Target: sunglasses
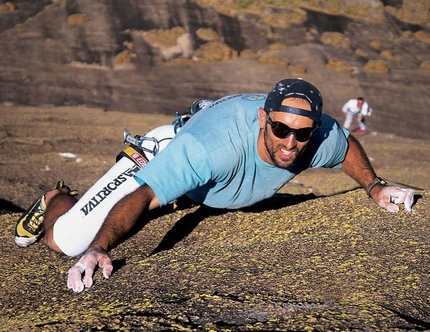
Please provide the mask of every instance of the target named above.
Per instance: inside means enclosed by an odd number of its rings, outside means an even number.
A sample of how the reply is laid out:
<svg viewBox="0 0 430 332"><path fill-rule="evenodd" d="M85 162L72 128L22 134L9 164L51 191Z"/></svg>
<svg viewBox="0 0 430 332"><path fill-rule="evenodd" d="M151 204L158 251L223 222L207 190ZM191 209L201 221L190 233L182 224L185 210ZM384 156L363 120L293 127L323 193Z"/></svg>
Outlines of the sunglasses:
<svg viewBox="0 0 430 332"><path fill-rule="evenodd" d="M271 126L273 134L280 139L286 139L289 135L293 134L298 142L304 142L308 141L311 137L313 133L318 127L309 127L297 129L293 129L289 127L285 124L277 121L272 121L267 112L266 114L266 118L269 125Z"/></svg>

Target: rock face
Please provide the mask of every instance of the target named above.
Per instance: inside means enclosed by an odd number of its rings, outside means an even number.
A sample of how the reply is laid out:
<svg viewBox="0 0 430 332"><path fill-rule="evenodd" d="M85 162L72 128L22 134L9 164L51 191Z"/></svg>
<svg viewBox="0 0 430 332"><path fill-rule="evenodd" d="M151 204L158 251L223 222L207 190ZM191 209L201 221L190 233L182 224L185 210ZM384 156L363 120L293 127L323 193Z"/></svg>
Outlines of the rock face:
<svg viewBox="0 0 430 332"><path fill-rule="evenodd" d="M428 175L430 146L426 140L407 139L387 134L358 136L379 175L393 184L416 188L416 202L413 213L407 213L402 206L399 214L392 214L373 203L354 181L340 170L313 169L300 174L284 188L289 195L278 195L244 210L214 210L199 206L189 207L181 205L175 212L167 207L142 218L140 231L111 251L115 269L109 281L104 279L100 270L96 270L94 287L77 295L66 287L67 271L78 259L54 253L41 240L28 248L18 248L13 241L15 224L23 211L60 179L82 194L111 167L117 153L123 149L122 130L125 126L134 134L171 121L172 115L128 113L126 119L121 112L78 106L43 108L0 104L0 253L0 307L0 331L196 331L428 331L430 327L430 279L428 275L430 244L428 240L430 212L430 179ZM63 152L72 152L75 156L64 156Z"/></svg>
<svg viewBox="0 0 430 332"><path fill-rule="evenodd" d="M347 99L360 96L366 98L375 112L369 124L371 129L416 138L430 138L427 128L429 117L426 107L429 103L430 26L427 1L349 1L339 5L337 1L291 1L291 7L249 2L192 0L188 1L176 0L121 0L108 1L72 0L16 1L0 4L0 102L11 102L22 105L85 105L130 112L157 113L171 114L186 107L197 98L218 98L223 95L241 92L266 92L278 80L288 76L308 79L319 86L325 98L325 111L341 120L340 108Z"/></svg>

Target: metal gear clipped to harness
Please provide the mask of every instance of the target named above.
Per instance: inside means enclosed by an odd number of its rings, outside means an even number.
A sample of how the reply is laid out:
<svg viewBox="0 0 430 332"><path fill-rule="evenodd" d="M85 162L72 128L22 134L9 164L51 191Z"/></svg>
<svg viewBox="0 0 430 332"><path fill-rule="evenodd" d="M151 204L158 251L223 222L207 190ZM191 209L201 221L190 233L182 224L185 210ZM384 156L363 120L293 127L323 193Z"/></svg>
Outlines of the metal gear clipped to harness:
<svg viewBox="0 0 430 332"><path fill-rule="evenodd" d="M150 160L162 150L170 141L192 116L201 110L211 105L214 101L206 99L200 99L195 102L181 114L177 112L174 120L171 125L166 125L158 127L154 129L142 136L136 135L133 137L128 129L124 129L124 143L129 144L136 149L144 154L147 159Z"/></svg>
<svg viewBox="0 0 430 332"><path fill-rule="evenodd" d="M201 99L194 101L192 105L189 107L181 114L178 112L176 112L175 118L172 124L174 127L175 133L177 133L177 130L183 126L184 126L187 121L195 114L201 110L209 106L213 103L213 101L208 99Z"/></svg>

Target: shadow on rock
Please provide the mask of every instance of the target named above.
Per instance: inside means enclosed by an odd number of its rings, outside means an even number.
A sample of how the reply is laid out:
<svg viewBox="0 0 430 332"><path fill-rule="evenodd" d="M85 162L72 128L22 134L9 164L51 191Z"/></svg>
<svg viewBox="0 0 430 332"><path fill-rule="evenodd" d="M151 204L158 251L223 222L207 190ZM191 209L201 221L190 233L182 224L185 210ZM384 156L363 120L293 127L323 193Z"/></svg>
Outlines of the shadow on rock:
<svg viewBox="0 0 430 332"><path fill-rule="evenodd" d="M20 213L24 212L24 210L18 206L9 201L3 200L5 199L0 199L0 214L13 213Z"/></svg>

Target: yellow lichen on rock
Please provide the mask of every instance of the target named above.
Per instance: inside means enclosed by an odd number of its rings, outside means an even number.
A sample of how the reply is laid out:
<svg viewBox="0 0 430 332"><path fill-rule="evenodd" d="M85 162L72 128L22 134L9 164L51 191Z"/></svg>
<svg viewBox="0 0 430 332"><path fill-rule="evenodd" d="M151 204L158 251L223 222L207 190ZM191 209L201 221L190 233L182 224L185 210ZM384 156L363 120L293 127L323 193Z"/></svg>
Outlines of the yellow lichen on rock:
<svg viewBox="0 0 430 332"><path fill-rule="evenodd" d="M307 16L305 11L297 6L286 5L282 2L270 1L260 1L216 0L197 0L196 2L199 6L214 7L217 12L233 17L236 17L240 20L247 20L251 19L255 21L263 21L272 26L288 28L293 24L300 24L304 22ZM283 8L282 12L278 12L275 8ZM254 16L250 19L250 15Z"/></svg>
<svg viewBox="0 0 430 332"><path fill-rule="evenodd" d="M303 22L303 17L306 18L306 12L300 8L304 8L327 13L333 15L343 15L369 21L376 23L381 23L385 21L386 12L401 21L413 24L427 24L430 20L430 4L429 0L403 0L400 7L388 6L384 6L383 1L368 1L346 0L341 1L327 0L263 0L259 1L247 0L195 0L199 6L214 7L218 12L235 17L245 12L251 12L260 15L266 23L286 27L292 23ZM276 13L276 10L269 10L272 8L291 9L292 13L291 15L285 13ZM299 14L299 10L302 10L303 14Z"/></svg>
<svg viewBox="0 0 430 332"><path fill-rule="evenodd" d="M7 13L11 12L16 10L16 6L12 3L11 2L7 2L5 3L0 5L0 14Z"/></svg>
<svg viewBox="0 0 430 332"><path fill-rule="evenodd" d="M286 49L286 45L279 43L273 43L268 46L268 49L271 51L277 51Z"/></svg>
<svg viewBox="0 0 430 332"><path fill-rule="evenodd" d="M421 70L422 69L426 69L429 70L430 68L430 61L423 61L420 65Z"/></svg>
<svg viewBox="0 0 430 332"><path fill-rule="evenodd" d="M307 16L305 10L297 9L293 11L289 12L278 13L275 11L268 9L263 11L262 17L265 22L272 26L288 28L293 24L300 24L305 21ZM259 10L255 12L261 11L261 9L257 9Z"/></svg>
<svg viewBox="0 0 430 332"><path fill-rule="evenodd" d="M401 35L401 38L406 39L408 39L412 37L413 36L413 32L409 30L405 31L403 31Z"/></svg>
<svg viewBox="0 0 430 332"><path fill-rule="evenodd" d="M144 39L148 42L154 45L157 45L161 47L169 47L177 45L177 41L179 37L185 34L186 32L184 28L179 26L173 28L169 30L161 30L156 29L145 32L143 34Z"/></svg>
<svg viewBox="0 0 430 332"><path fill-rule="evenodd" d="M115 61L115 65L119 65L131 63L136 56L137 55L129 50L125 50L121 52L115 57L114 63Z"/></svg>
<svg viewBox="0 0 430 332"><path fill-rule="evenodd" d="M377 40L372 41L369 45L372 48L376 50L380 50L382 46L381 47L381 42Z"/></svg>
<svg viewBox="0 0 430 332"><path fill-rule="evenodd" d="M147 43L153 48L154 52L159 54L163 61L170 61L176 58L183 57L191 57L194 50L192 41L191 34L186 31L183 27L175 27L169 30L156 30L156 29L144 32L142 34L143 40Z"/></svg>
<svg viewBox="0 0 430 332"><path fill-rule="evenodd" d="M385 50L381 52L380 55L382 58L393 61L399 61L401 60L401 56L397 55L394 55L391 51L387 50Z"/></svg>
<svg viewBox="0 0 430 332"><path fill-rule="evenodd" d="M196 3L200 6L211 7L215 8L217 12L233 17L237 17L241 20L245 20L249 19L249 14L254 15L254 20L261 20L272 26L289 28L293 22L295 24L300 24L305 21L307 16L305 11L298 6L288 4L287 6L284 1L263 1L241 0L196 0ZM282 12L278 12L277 8L285 9Z"/></svg>
<svg viewBox="0 0 430 332"><path fill-rule="evenodd" d="M351 72L353 69L351 65L344 61L339 59L330 59L327 64L326 67L330 69L342 72Z"/></svg>
<svg viewBox="0 0 430 332"><path fill-rule="evenodd" d="M402 0L402 6L398 8L390 6L385 7L386 12L394 16L401 21L413 24L427 24L430 20L430 1L426 0Z"/></svg>
<svg viewBox="0 0 430 332"><path fill-rule="evenodd" d="M87 15L83 14L70 14L68 18L68 23L71 25L79 25L87 23L90 19Z"/></svg>
<svg viewBox="0 0 430 332"><path fill-rule="evenodd" d="M283 66L288 66L289 62L288 60L278 55L270 54L263 54L258 60L258 62L262 63L271 64L277 64Z"/></svg>
<svg viewBox="0 0 430 332"><path fill-rule="evenodd" d="M368 53L362 49L358 48L360 49L356 49L354 53L356 56L364 58L368 58Z"/></svg>
<svg viewBox="0 0 430 332"><path fill-rule="evenodd" d="M300 7L320 11L334 15L344 15L374 22L384 22L385 19L384 14L384 5L379 1L345 1L323 0L288 0L288 6L293 7Z"/></svg>
<svg viewBox="0 0 430 332"><path fill-rule="evenodd" d="M324 32L321 37L321 41L325 44L335 46L335 47L348 48L350 47L348 39L344 34L336 32Z"/></svg>
<svg viewBox="0 0 430 332"><path fill-rule="evenodd" d="M208 63L212 62L225 61L229 60L238 56L237 52L226 44L218 41L212 41L214 42L209 42L199 47L194 53L191 60L201 63Z"/></svg>
<svg viewBox="0 0 430 332"><path fill-rule="evenodd" d="M130 41L124 41L123 43L123 47L124 45L127 49L131 50L134 49L134 43Z"/></svg>
<svg viewBox="0 0 430 332"><path fill-rule="evenodd" d="M174 59L170 61L162 63L161 67L168 67L178 65L190 65L192 62L192 60L188 58L184 57L181 57Z"/></svg>
<svg viewBox="0 0 430 332"><path fill-rule="evenodd" d="M389 73L390 71L389 67L382 61L376 60L370 60L365 64L364 68L366 71L378 73Z"/></svg>
<svg viewBox="0 0 430 332"><path fill-rule="evenodd" d="M427 32L423 30L422 30L415 32L413 35L415 39L425 42L430 44L430 33Z"/></svg>
<svg viewBox="0 0 430 332"><path fill-rule="evenodd" d="M240 52L240 57L243 58L251 58L255 56L256 56L256 52L250 49L245 49Z"/></svg>
<svg viewBox="0 0 430 332"><path fill-rule="evenodd" d="M307 72L307 68L302 65L291 65L290 67L292 71L294 71L296 73L303 74Z"/></svg>
<svg viewBox="0 0 430 332"><path fill-rule="evenodd" d="M198 38L204 41L214 41L219 39L220 37L218 33L213 30L209 28L200 28L196 30L196 34Z"/></svg>

